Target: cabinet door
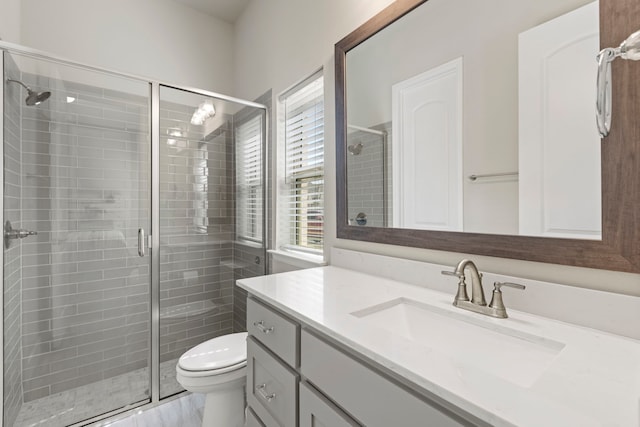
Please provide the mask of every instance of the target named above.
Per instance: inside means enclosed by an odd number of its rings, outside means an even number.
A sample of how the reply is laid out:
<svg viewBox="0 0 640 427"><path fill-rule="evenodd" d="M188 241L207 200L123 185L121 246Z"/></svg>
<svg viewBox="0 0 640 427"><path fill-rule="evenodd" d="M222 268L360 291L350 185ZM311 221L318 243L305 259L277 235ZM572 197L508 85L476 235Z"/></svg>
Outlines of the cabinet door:
<svg viewBox="0 0 640 427"><path fill-rule="evenodd" d="M360 422L368 427L467 427L478 424L467 421L451 410L432 400L420 397L380 375L375 371L303 329L301 336L301 373L320 390L328 396L331 400L354 416Z"/></svg>
<svg viewBox="0 0 640 427"><path fill-rule="evenodd" d="M249 337L247 341L247 402L254 412L267 427L297 427L297 404L298 374L276 358L253 337Z"/></svg>
<svg viewBox="0 0 640 427"><path fill-rule="evenodd" d="M299 412L300 420L299 427L355 427L360 426L341 410L309 385L306 383L301 383L299 393Z"/></svg>
<svg viewBox="0 0 640 427"><path fill-rule="evenodd" d="M255 414L251 408L247 408L246 417L246 426L244 427L264 427L264 425Z"/></svg>

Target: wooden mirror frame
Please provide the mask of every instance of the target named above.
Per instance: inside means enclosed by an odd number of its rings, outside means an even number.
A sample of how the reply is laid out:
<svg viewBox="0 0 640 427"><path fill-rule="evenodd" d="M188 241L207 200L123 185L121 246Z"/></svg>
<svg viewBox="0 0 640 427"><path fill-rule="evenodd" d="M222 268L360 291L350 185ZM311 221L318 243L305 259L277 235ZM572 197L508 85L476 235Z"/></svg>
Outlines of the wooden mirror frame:
<svg viewBox="0 0 640 427"><path fill-rule="evenodd" d="M612 63L613 115L611 133L601 142L602 186L602 241L472 233L352 226L347 223L346 110L346 56L347 52L428 0L397 0L340 41L335 46L335 69L337 201L337 238L355 240L532 261L640 273L640 62L618 59ZM640 28L640 3L636 0L600 0L600 47L616 47L633 32ZM594 89L594 121L595 117L595 93Z"/></svg>

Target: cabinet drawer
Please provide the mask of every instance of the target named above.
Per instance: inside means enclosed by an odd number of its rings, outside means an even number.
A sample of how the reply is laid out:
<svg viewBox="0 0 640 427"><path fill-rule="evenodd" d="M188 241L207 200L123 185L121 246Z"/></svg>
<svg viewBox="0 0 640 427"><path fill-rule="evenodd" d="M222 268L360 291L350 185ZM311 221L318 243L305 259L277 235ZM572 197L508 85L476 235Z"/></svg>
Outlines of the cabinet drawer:
<svg viewBox="0 0 640 427"><path fill-rule="evenodd" d="M295 427L297 420L297 386L299 377L297 373L274 357L253 337L249 337L247 341L247 402L257 415L267 427Z"/></svg>
<svg viewBox="0 0 640 427"><path fill-rule="evenodd" d="M299 402L300 418L299 427L316 427L320 426L343 427L359 427L360 425L354 421L345 413L307 383L304 382L300 384Z"/></svg>
<svg viewBox="0 0 640 427"><path fill-rule="evenodd" d="M457 415L443 408L439 405L420 398L339 350L303 330L301 336L301 374L338 405L346 410L360 422L368 427L413 427L417 426L452 427L468 426L472 425Z"/></svg>
<svg viewBox="0 0 640 427"><path fill-rule="evenodd" d="M248 333L253 336L293 368L299 367L298 347L299 327L300 326L269 308L250 298L247 301L247 323Z"/></svg>
<svg viewBox="0 0 640 427"><path fill-rule="evenodd" d="M246 415L246 422L245 427L264 427L264 425L257 417L251 408L247 408Z"/></svg>

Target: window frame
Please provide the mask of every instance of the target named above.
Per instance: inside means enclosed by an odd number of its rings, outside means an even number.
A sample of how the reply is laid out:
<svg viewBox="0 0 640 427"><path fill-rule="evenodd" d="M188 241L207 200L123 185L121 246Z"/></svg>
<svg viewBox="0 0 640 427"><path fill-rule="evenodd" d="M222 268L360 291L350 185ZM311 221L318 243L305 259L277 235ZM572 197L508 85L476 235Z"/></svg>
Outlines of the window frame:
<svg viewBox="0 0 640 427"><path fill-rule="evenodd" d="M324 213L325 209L324 190L325 169L324 165L325 135L324 129L325 123L324 107L325 103L325 90L323 69L322 68L282 92L278 98L278 110L277 180L276 243L274 247L289 253L324 257L325 228ZM313 167L308 167L298 174L291 174L286 159L288 154L287 121L287 100L299 93L320 79L320 93L318 97L321 110L322 129L321 136L321 162ZM300 198L306 196L300 191L294 189L315 180L321 180L317 189L306 195L312 198L301 201ZM315 219L319 216L321 220L319 227L317 223L310 227L309 210L320 212ZM313 195L320 194L320 206L314 206ZM292 218L292 214L297 219L306 216L307 220L302 223ZM319 228L319 236L314 236L314 227ZM309 238L316 240L314 244L307 242ZM312 105L317 105L318 101L313 101ZM300 207L301 203L307 206ZM306 232L301 231L306 227ZM317 141L313 143L318 145Z"/></svg>

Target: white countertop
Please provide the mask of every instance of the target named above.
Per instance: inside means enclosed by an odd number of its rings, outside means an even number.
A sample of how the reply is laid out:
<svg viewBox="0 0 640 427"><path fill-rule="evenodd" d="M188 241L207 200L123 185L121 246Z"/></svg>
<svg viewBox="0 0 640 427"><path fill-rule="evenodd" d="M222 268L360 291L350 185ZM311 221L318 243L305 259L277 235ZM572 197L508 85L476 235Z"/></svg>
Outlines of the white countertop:
<svg viewBox="0 0 640 427"><path fill-rule="evenodd" d="M239 286L294 318L356 351L363 356L473 415L495 426L560 426L564 427L615 426L633 427L640 426L640 341L565 323L509 309L508 300L505 296L509 319L497 319L455 308L450 304L455 293L447 294L412 285L336 267L329 266L240 280ZM483 369L483 361L469 361L474 350L471 344L466 357L457 357L426 342L407 338L398 332L403 325L376 326L350 313L402 297L434 307L439 311L471 324L481 324L489 328L506 328L524 336L542 337L544 341L563 344L541 372L524 381L510 381ZM605 307L607 311L616 307Z"/></svg>

